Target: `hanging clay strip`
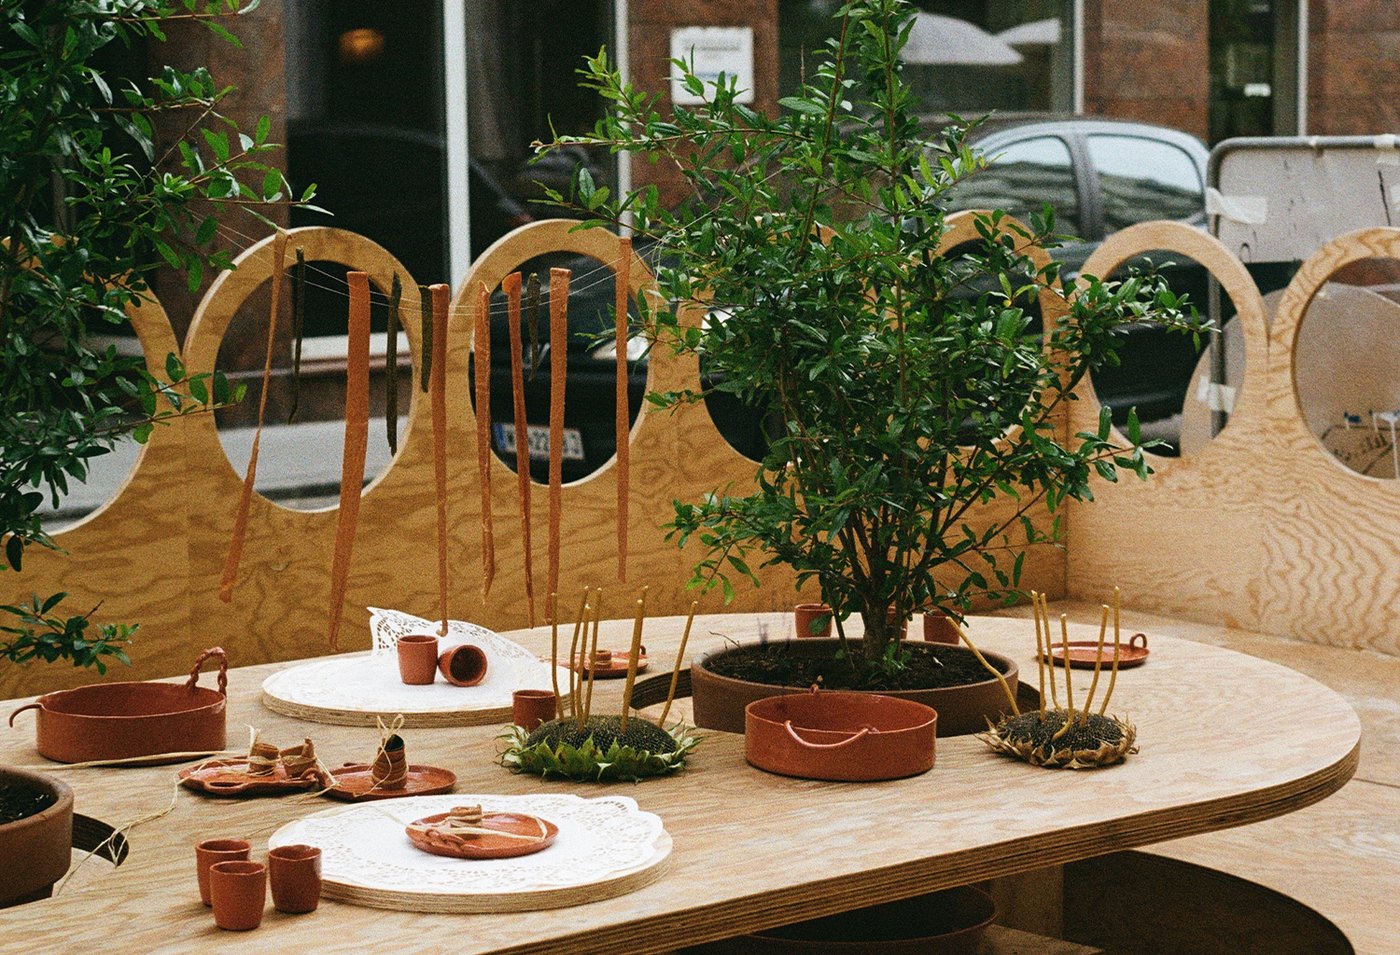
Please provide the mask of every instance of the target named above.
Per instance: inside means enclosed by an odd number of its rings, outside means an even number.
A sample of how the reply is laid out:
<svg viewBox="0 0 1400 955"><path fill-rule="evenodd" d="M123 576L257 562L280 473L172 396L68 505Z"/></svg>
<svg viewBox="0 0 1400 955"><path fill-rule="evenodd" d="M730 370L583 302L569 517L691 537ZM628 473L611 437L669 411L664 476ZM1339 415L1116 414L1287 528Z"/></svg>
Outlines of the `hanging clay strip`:
<svg viewBox="0 0 1400 955"><path fill-rule="evenodd" d="M269 389L284 266L284 257L288 234L279 228L274 239L270 306L266 349L256 427L246 474L236 509L232 536L222 575L219 596L221 602L230 603L237 576L248 525L250 505L257 468L260 440Z"/></svg>
<svg viewBox="0 0 1400 955"><path fill-rule="evenodd" d="M431 297L432 293L428 286L420 285L420 354L422 359L420 373L420 390L426 394L430 389L432 360L431 344L433 340L433 317Z"/></svg>
<svg viewBox="0 0 1400 955"><path fill-rule="evenodd" d="M618 555L618 580L625 583L628 530L630 440L630 422L628 412L628 312L627 308L630 295L631 239L623 236L619 241L619 260L615 280L615 342L616 356L615 439L617 470L616 528Z"/></svg>
<svg viewBox="0 0 1400 955"><path fill-rule="evenodd" d="M483 600L488 596L495 573L494 534L491 494L491 458L490 412L491 348L490 293L483 281L478 284L475 317L474 337L475 398L478 476L481 505L482 594Z"/></svg>
<svg viewBox="0 0 1400 955"><path fill-rule="evenodd" d="M447 486L447 421L445 375L450 289L446 284L438 283L430 287L433 318L433 328L430 390L431 394L435 493L437 517L437 554L439 587L440 637L448 633Z"/></svg>
<svg viewBox="0 0 1400 955"><path fill-rule="evenodd" d="M402 286L398 274L393 274L386 327L386 357L385 410L387 441L391 456L397 453L398 435L398 335L400 324L399 312L402 294Z"/></svg>
<svg viewBox="0 0 1400 955"><path fill-rule="evenodd" d="M333 551L330 612L328 631L330 645L333 650L339 651L338 639L349 567L357 523L367 447L369 404L369 359L370 313L369 283L367 273L352 270L346 276L350 298L348 324L345 432L339 505Z"/></svg>
<svg viewBox="0 0 1400 955"><path fill-rule="evenodd" d="M551 390L549 436L549 516L548 549L548 587L552 592L558 589L562 511L562 461L568 342L568 300L571 270L552 267L550 271L551 282L550 303L550 384Z"/></svg>
<svg viewBox="0 0 1400 955"><path fill-rule="evenodd" d="M523 353L521 326L521 275L516 271L505 278L501 285L507 297L516 455L516 473L521 516L525 592L527 603L527 622L530 627L535 626L532 562L531 517L531 485L529 469L528 433L524 398Z"/></svg>
<svg viewBox="0 0 1400 955"><path fill-rule="evenodd" d="M305 251L299 246L296 250L296 264L293 271L293 279L291 288L292 298L292 322L293 352L290 406L287 419L288 425L293 422L299 407L302 349L304 336L306 273Z"/></svg>
<svg viewBox="0 0 1400 955"><path fill-rule="evenodd" d="M525 304L530 336L530 381L534 380L538 372L541 349L540 334L541 290L538 273L532 273L526 285Z"/></svg>

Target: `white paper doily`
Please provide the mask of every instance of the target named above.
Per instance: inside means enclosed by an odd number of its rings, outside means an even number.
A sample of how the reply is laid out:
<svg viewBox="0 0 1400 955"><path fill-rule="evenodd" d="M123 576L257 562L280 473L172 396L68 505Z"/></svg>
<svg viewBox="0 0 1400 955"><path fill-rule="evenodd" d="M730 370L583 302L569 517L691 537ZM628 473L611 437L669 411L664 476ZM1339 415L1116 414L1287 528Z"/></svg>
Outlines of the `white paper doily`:
<svg viewBox="0 0 1400 955"><path fill-rule="evenodd" d="M455 794L406 798L330 809L284 825L269 840L269 848L292 844L316 845L322 849L323 897L379 908L429 912L490 912L525 911L587 903L628 893L658 878L672 843L658 816L639 810L635 801L623 795L589 799L570 794L538 794L507 796ZM514 811L538 816L558 826L558 836L550 847L530 855L506 859L472 860L436 856L413 847L403 827L417 819L459 806L479 804L485 812Z"/></svg>
<svg viewBox="0 0 1400 955"><path fill-rule="evenodd" d="M434 684L422 686L403 685L398 672L396 639L410 633L437 633L438 623L395 611L370 608L374 650L364 653L347 654L288 667L268 677L262 685L262 702L273 711L301 719L331 724L374 726L378 717L387 721L402 713L405 728L480 725L510 720L513 691L520 689L552 689L550 666L523 647L480 626L462 621L449 621L448 635L439 638L439 650L469 642L483 649L489 665L483 682L473 687L454 687L439 675ZM557 677L561 692L567 695L568 669L561 666Z"/></svg>

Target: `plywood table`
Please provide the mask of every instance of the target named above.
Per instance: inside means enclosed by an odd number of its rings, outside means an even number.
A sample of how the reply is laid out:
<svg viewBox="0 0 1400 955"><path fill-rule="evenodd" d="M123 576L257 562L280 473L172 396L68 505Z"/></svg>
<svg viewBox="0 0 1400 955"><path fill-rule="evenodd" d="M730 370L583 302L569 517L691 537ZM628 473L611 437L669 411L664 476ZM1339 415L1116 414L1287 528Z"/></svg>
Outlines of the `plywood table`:
<svg viewBox="0 0 1400 955"><path fill-rule="evenodd" d="M462 952L654 952L985 879L1002 878L1103 853L1261 820L1312 804L1343 786L1356 768L1361 730L1354 711L1334 691L1289 669L1217 647L1164 637L1153 639L1149 664L1120 674L1112 710L1136 722L1141 753L1123 765L1097 772L1046 771L996 756L974 738L941 739L934 770L914 779L874 784L838 784L789 779L760 772L744 763L742 736L710 732L681 776L614 788L515 777L495 764L495 728L417 729L406 734L411 762L445 766L458 774L460 792L573 791L585 795L622 791L662 818L675 843L666 873L652 885L611 901L531 914L451 916L388 912L327 902L312 915L285 916L268 909L262 928L237 940L251 950L303 951L444 950ZM253 839L256 858L279 825L333 804L300 796L243 801L213 800L180 790L175 811L132 832L130 858L117 870L97 858L87 863L56 899L6 911L0 948L26 944L33 950L186 951L229 940L196 898L192 847L200 839L225 836ZM244 723L259 726L265 739L287 745L310 734L328 765L370 758L379 738L374 730L301 723L265 710L257 701L260 684L275 665L230 671L229 737L241 738ZM74 787L77 811L117 824L160 810L172 799L173 768L60 770ZM792 633L787 615L732 615L697 619L691 647L698 652L734 640ZM983 646L1013 656L1034 682L1033 637L1027 621L978 617L969 630ZM681 619L649 620L644 639L657 670L675 655ZM27 720L0 737L0 762L41 764ZM602 644L627 645L631 621L604 623ZM616 707L622 689L616 682L595 687L595 709ZM548 652L547 629L510 635L538 651ZM1075 627L1074 640L1095 635Z"/></svg>

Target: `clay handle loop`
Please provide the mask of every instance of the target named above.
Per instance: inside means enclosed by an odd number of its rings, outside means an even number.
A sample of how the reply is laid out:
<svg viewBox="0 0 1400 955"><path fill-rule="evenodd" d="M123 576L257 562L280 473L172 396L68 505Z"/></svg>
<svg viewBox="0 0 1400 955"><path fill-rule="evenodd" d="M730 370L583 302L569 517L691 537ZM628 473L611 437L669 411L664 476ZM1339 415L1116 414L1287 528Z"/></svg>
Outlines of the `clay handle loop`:
<svg viewBox="0 0 1400 955"><path fill-rule="evenodd" d="M204 788L209 791L214 791L226 793L232 793L244 791L250 787L251 783L247 782L236 782L225 780L208 780L203 783Z"/></svg>
<svg viewBox="0 0 1400 955"><path fill-rule="evenodd" d="M1133 635L1129 641L1129 647L1136 648L1147 649L1147 637L1145 633L1140 632Z"/></svg>
<svg viewBox="0 0 1400 955"><path fill-rule="evenodd" d="M856 742L871 732L873 727L863 726L858 732L844 740L832 743L814 743L800 737L795 730L790 719L783 724L789 736L800 745L807 748L829 750L847 746Z"/></svg>
<svg viewBox="0 0 1400 955"><path fill-rule="evenodd" d="M38 702L32 702L23 706L15 710L10 714L8 722L9 726L13 727L14 723L15 717L26 710L31 709L40 709L42 705Z"/></svg>
<svg viewBox="0 0 1400 955"><path fill-rule="evenodd" d="M227 676L228 666L227 655L223 648L217 646L205 650L196 658L189 677L185 685L187 690L195 690L202 667L206 661L215 656L219 657L219 667L217 679L218 691L222 696L227 696Z"/></svg>

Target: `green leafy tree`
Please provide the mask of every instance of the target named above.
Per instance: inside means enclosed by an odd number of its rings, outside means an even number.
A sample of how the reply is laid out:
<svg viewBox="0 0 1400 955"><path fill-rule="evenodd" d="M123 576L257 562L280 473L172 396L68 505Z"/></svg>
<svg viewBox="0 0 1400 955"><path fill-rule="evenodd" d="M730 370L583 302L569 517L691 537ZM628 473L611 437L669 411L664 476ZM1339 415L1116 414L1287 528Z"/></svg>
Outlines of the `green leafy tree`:
<svg viewBox="0 0 1400 955"><path fill-rule="evenodd" d="M269 121L264 116L249 136L218 108L233 89L218 86L208 70L163 68L153 77L117 79L97 67L105 47L163 41L167 24L190 20L237 44L223 22L257 4L225 0L0 0L0 343L0 529L7 568L19 571L28 546L55 547L42 526L38 508L87 478L89 463L128 435L144 443L153 428L176 416L211 409L242 397L221 374L190 376L175 355L167 356L164 378L148 373L144 361L93 344L93 332L127 323L127 309L148 294L147 277L162 264L183 272L194 290L208 271L231 268L229 254L212 247L221 217L237 210L268 222L258 209L310 199L310 190L296 199L281 172L267 164ZM1 609L13 619L0 655L15 661L64 659L105 672L104 657L128 662L122 649L135 627L105 624L90 638L90 612L66 618L54 613L64 593ZM155 121L164 113L176 118L182 133L158 149Z"/></svg>
<svg viewBox="0 0 1400 955"><path fill-rule="evenodd" d="M839 29L800 94L780 100L780 115L768 117L740 103L732 77L706 85L678 60L687 88L707 101L694 109L663 109L658 98L626 85L602 52L580 72L613 108L590 135L537 144L542 151L581 143L639 155L677 169L691 188L691 201L665 209L654 186L615 198L580 169L569 201L592 213L594 224L631 220L640 234L655 239L662 304L643 303L643 325L653 344L700 357L708 374L707 385L780 412L786 431L770 444L748 495L717 490L699 502L676 501L673 537L702 544L691 584L732 591L731 576L752 578L757 561L790 565L802 582L814 578L838 619L860 612L865 633L863 658L849 654L863 678L899 667L898 625L920 607L964 611L977 596L1016 599L1026 547L1058 537L1059 518L1036 522L1043 508L1057 516L1066 498L1091 499L1090 477L1149 472L1135 417L1128 422L1128 447L1114 443L1106 409L1097 431L1064 439L1055 428L1074 387L1093 366L1114 361L1121 330L1129 322L1152 321L1189 331L1197 326L1162 282L1138 275L1116 283L1087 278L1076 292L1060 291L1056 264L1039 267L1026 254L1032 243L1051 247L1058 239L1050 209L1022 227L994 212L977 220L978 240L951 254L941 254L950 189L986 166L956 123L931 138L923 133L899 71L913 9L900 0L856 0L840 7ZM662 407L703 398L704 390L648 395ZM977 509L998 499L1011 499L1001 518L986 525ZM1039 296L1052 300L1043 334L1027 305ZM695 309L707 315L703 323L684 320Z"/></svg>

